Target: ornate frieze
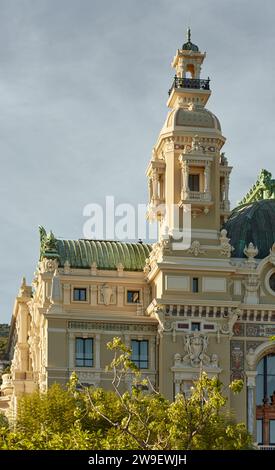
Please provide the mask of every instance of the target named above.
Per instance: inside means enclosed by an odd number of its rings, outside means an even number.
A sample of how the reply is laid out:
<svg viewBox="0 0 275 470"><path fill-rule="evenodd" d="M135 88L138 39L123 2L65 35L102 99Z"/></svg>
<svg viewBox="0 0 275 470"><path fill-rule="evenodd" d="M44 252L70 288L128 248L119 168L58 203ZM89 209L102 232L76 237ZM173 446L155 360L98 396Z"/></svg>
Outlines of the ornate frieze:
<svg viewBox="0 0 275 470"><path fill-rule="evenodd" d="M244 336L245 334L245 325L243 323L237 322L236 322L233 327L233 336Z"/></svg>
<svg viewBox="0 0 275 470"><path fill-rule="evenodd" d="M195 256L197 256L201 254L205 254L205 250L203 249L202 248L200 242L198 240L194 240L191 244L191 246L188 251L188 253L193 254Z"/></svg>
<svg viewBox="0 0 275 470"><path fill-rule="evenodd" d="M194 334L186 335L184 338L186 355L182 359L183 364L190 365L193 367L206 364L207 366L210 362L210 357L206 353L208 345L208 337L205 335L197 333L192 333Z"/></svg>
<svg viewBox="0 0 275 470"><path fill-rule="evenodd" d="M231 336L233 335L233 329L234 325L238 319L239 319L241 314L241 310L239 309L233 309L235 310L231 310L227 313L223 315L225 319L222 324L220 328L220 332L224 334L227 334Z"/></svg>
<svg viewBox="0 0 275 470"><path fill-rule="evenodd" d="M68 321L68 329L83 330L102 330L106 332L109 331L133 331L152 332L156 333L157 329L157 325L147 325L137 324L115 323L95 322L75 321Z"/></svg>
<svg viewBox="0 0 275 470"><path fill-rule="evenodd" d="M244 377L244 342L242 341L231 341L231 377L232 380L239 379L243 379Z"/></svg>
<svg viewBox="0 0 275 470"><path fill-rule="evenodd" d="M239 323L236 323L233 329L234 336L251 337L267 337L271 336L275 334L275 325L270 324L266 324L248 323L247 324L237 322Z"/></svg>
<svg viewBox="0 0 275 470"><path fill-rule="evenodd" d="M51 273L55 272L58 267L58 261L55 259L53 259L43 258L41 262L40 260L39 267L39 271L42 273Z"/></svg>

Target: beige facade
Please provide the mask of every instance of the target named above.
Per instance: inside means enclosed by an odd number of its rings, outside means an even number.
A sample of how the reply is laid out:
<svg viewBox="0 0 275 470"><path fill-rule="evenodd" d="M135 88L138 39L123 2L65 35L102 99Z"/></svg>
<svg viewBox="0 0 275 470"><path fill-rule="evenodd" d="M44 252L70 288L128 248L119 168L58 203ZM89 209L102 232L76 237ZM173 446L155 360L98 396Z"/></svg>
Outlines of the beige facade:
<svg viewBox="0 0 275 470"><path fill-rule="evenodd" d="M226 386L235 378L242 378L246 384L240 395L229 395L229 407L235 411L238 420L246 422L250 431L256 436L256 416L259 442L272 443L272 401L266 402L270 412L256 402L257 365L267 356L272 363L275 349L269 337L275 332L275 289L274 285L275 261L275 224L274 193L270 190L273 180L268 172L261 176L240 206L231 213L229 199L229 177L232 169L221 150L225 141L218 118L205 107L211 94L208 80L201 79L200 72L205 57L189 38L177 52L172 63L176 73L167 104L170 109L153 150L147 171L149 191L148 218L158 220L162 234L154 245L83 240L62 242L41 229L41 256L32 288L23 282L15 302L11 326L10 349L12 356L11 374L3 377L1 405L9 401L14 405L18 396L36 389L45 390L54 382L66 383L72 371L76 371L81 381L95 386L110 387L110 375L104 369L112 358L105 345L115 336L120 336L125 343L134 349L134 359L156 387L170 399L180 392L186 393L202 368L211 376L217 374ZM184 210L178 228L173 211L164 217L162 205L191 209L191 246L182 250L175 240L186 222ZM260 391L265 381L271 381L263 374L263 382L258 378L257 395L268 394L270 390ZM257 224L266 224L263 235ZM131 387L131 376L125 386ZM256 224L248 227L251 220Z"/></svg>

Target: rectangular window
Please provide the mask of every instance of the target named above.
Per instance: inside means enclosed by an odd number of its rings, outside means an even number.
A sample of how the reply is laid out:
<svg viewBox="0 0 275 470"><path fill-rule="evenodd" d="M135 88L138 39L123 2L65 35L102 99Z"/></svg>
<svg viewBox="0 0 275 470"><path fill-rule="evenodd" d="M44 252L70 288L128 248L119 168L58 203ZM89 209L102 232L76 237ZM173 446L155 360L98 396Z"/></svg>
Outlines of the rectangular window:
<svg viewBox="0 0 275 470"><path fill-rule="evenodd" d="M191 325L191 331L200 331L201 328L199 327L201 326L199 322L192 322Z"/></svg>
<svg viewBox="0 0 275 470"><path fill-rule="evenodd" d="M92 367L93 365L93 338L76 338L76 355L75 353L76 361L76 367Z"/></svg>
<svg viewBox="0 0 275 470"><path fill-rule="evenodd" d="M131 359L134 363L139 369L148 369L148 340L131 340L131 344L132 354Z"/></svg>
<svg viewBox="0 0 275 470"><path fill-rule="evenodd" d="M274 445L275 443L275 420L273 419L272 418L269 422L269 443L270 445Z"/></svg>
<svg viewBox="0 0 275 470"><path fill-rule="evenodd" d="M74 288L73 293L73 300L76 301L86 301L87 299L87 289L85 288Z"/></svg>
<svg viewBox="0 0 275 470"><path fill-rule="evenodd" d="M196 276L195 278L192 278L192 292L194 293L198 293L199 289L199 280Z"/></svg>
<svg viewBox="0 0 275 470"><path fill-rule="evenodd" d="M127 303L139 303L140 301L140 291L136 291L128 290L127 293Z"/></svg>
<svg viewBox="0 0 275 470"><path fill-rule="evenodd" d="M198 174L189 174L189 190L191 191L195 191L199 192L200 190L200 184L199 186L200 179L200 175Z"/></svg>
<svg viewBox="0 0 275 470"><path fill-rule="evenodd" d="M256 426L257 442L258 444L262 444L263 440L262 426L263 422L262 424L262 419L257 419L256 422Z"/></svg>

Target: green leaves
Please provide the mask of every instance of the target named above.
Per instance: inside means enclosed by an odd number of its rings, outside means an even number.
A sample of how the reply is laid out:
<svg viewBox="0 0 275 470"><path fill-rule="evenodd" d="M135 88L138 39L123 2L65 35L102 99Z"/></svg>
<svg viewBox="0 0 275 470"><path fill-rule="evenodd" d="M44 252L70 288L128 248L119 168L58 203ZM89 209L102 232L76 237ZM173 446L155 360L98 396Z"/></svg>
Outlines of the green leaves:
<svg viewBox="0 0 275 470"><path fill-rule="evenodd" d="M247 433L244 423L236 424L230 413L224 411L227 400L223 393L223 387L217 377L210 378L203 372L194 384L189 396L178 394L173 402L169 402L166 398L153 389L148 379L144 377L131 361L131 351L123 343L119 337L108 343L108 349L114 352L114 357L108 369L113 373L113 391L108 391L98 388L89 388L82 386L76 374L72 373L66 391L58 384L52 385L46 393L36 393L24 396L19 400L16 426L12 431L8 429L5 420L0 421L0 449L122 449L168 450L195 449L246 449L251 447L251 436ZM231 383L229 387L233 393L241 392L243 382L238 380Z"/></svg>
<svg viewBox="0 0 275 470"><path fill-rule="evenodd" d="M234 381L233 380L229 386L229 387L232 391L235 395L236 394L240 393L243 388L243 384L244 385L242 380L235 380Z"/></svg>

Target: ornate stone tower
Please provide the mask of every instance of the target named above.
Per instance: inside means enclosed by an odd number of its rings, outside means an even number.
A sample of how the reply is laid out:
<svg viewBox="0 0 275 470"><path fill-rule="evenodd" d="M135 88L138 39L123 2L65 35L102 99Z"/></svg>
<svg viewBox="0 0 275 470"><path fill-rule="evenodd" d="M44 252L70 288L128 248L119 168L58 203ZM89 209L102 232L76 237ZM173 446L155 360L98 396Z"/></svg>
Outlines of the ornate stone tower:
<svg viewBox="0 0 275 470"><path fill-rule="evenodd" d="M146 313L159 321L158 349L159 353L159 388L169 397L181 390L187 390L202 366L210 374L221 374L225 384L229 381L228 364L230 341L233 326L238 317L235 304L231 302L230 279L232 268L230 261L232 249L226 230L221 228L230 213L229 194L229 177L231 169L221 149L225 141L218 118L205 107L211 94L209 78L202 80L200 73L205 56L192 41L189 29L187 41L177 52L172 62L176 72L167 103L170 110L153 150L152 157L147 170L149 185L148 217L159 221L160 230L159 241L155 244L145 267L146 276L152 291L152 301ZM186 217L191 219L191 239L189 245L178 244L179 231L186 230ZM219 365L222 357L226 358L223 372ZM177 219L175 208L183 209Z"/></svg>
<svg viewBox="0 0 275 470"><path fill-rule="evenodd" d="M210 87L210 79L201 79L200 75L203 62L206 54L200 52L198 46L192 43L190 29L188 29L187 41L177 52L172 62L172 66L176 72L172 86L169 91L167 106L171 109L157 140L147 172L149 184L149 196L148 217L152 219L157 218L162 223L163 213L159 206L164 203L168 207L181 207L187 204L191 205L192 221L192 229L197 238L211 239L216 238L222 224L227 218L230 212L230 207L228 195L229 189L229 177L231 170L224 155L220 153L222 147L225 141L218 118L205 107L211 94ZM174 210L169 210L167 223L169 234L173 236L176 226ZM181 219L179 229L183 224Z"/></svg>

